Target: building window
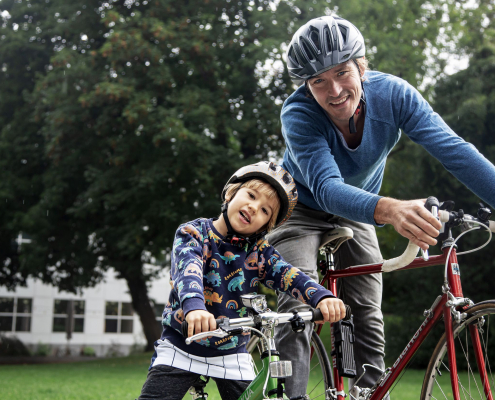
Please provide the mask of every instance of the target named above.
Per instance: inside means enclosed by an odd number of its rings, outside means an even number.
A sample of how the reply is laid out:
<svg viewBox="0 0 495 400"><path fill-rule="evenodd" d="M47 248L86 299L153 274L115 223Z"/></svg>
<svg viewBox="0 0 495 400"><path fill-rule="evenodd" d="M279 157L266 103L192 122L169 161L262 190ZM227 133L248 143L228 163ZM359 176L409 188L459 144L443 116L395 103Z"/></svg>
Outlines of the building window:
<svg viewBox="0 0 495 400"><path fill-rule="evenodd" d="M31 327L32 299L26 298L8 298L0 297L0 331L9 332L31 332Z"/></svg>
<svg viewBox="0 0 495 400"><path fill-rule="evenodd" d="M53 324L52 332L67 332L84 333L84 321L85 301L81 300L60 300L58 299L54 301Z"/></svg>
<svg viewBox="0 0 495 400"><path fill-rule="evenodd" d="M163 313L165 306L165 304L163 303L157 303L153 301L151 303L153 307L156 319L158 321L161 331L163 328L162 321L163 317Z"/></svg>
<svg viewBox="0 0 495 400"><path fill-rule="evenodd" d="M131 303L121 302L106 302L105 333L133 333L133 311Z"/></svg>

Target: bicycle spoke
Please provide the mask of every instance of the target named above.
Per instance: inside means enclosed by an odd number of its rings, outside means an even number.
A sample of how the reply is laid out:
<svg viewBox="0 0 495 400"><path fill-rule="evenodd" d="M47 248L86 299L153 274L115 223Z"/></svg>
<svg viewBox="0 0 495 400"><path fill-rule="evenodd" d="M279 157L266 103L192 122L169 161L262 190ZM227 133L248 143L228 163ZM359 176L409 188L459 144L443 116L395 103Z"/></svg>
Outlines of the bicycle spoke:
<svg viewBox="0 0 495 400"><path fill-rule="evenodd" d="M320 379L316 385L314 387L308 394L308 395L312 395L311 394L318 386L323 380L323 379L324 378Z"/></svg>
<svg viewBox="0 0 495 400"><path fill-rule="evenodd" d="M486 374L490 376L490 378L489 379L487 375L489 382L491 377L491 384L490 391L493 392L493 387L495 387L495 383L494 376L491 370L491 366L488 357L488 337L490 330L490 318L487 317L488 321L486 329L486 340L483 336L483 332L478 332L480 339L481 342L485 352L484 363Z"/></svg>
<svg viewBox="0 0 495 400"><path fill-rule="evenodd" d="M449 399L448 398L444 392L442 388L438 382L436 378L435 377L435 381L438 387L443 395L445 399Z"/></svg>
<svg viewBox="0 0 495 400"><path fill-rule="evenodd" d="M314 365L310 370L311 373L316 367L320 367L320 365L318 362L316 365L315 363L315 367Z"/></svg>
<svg viewBox="0 0 495 400"><path fill-rule="evenodd" d="M461 347L463 353L467 362L468 372L469 392L466 393L468 393L472 392L470 390L471 374L472 376L477 389L481 399L482 397L481 392L477 383L475 375L470 362L469 359L468 352L469 354L468 334L468 330L466 328L465 333L466 339L466 350L463 345L460 337L458 337L458 340ZM463 386L459 376L458 377L459 386L463 388L464 392L465 391L465 387Z"/></svg>
<svg viewBox="0 0 495 400"><path fill-rule="evenodd" d="M315 397L310 397L311 400L317 399L318 398L326 394L324 393L318 395Z"/></svg>
<svg viewBox="0 0 495 400"><path fill-rule="evenodd" d="M492 382L491 388L495 387L495 384L494 375L492 374L491 367L490 363L488 359L488 338L490 330L490 320L489 316L487 316L488 322L487 321L486 334L486 340L482 339L484 340L485 350L485 359L484 361L486 370L488 365L488 367L487 374L489 370L489 372ZM483 338L483 335L481 335L481 338ZM492 388L491 391L493 391Z"/></svg>
<svg viewBox="0 0 495 400"><path fill-rule="evenodd" d="M471 313L466 320L454 326L455 354L458 370L457 378L458 382L459 398L465 400L486 399L485 390L489 385L489 392L493 393L495 386L495 371L492 371L490 358L493 352L491 348L495 343L489 342L495 340L495 336L490 334L491 317L495 314L495 301L473 305ZM421 399L431 399L440 398L445 400L454 398L451 381L452 376L448 364L448 356L446 335L444 335L434 351L431 361L427 370ZM477 331L479 341L471 333ZM483 327L479 322L484 318ZM475 343L479 343L479 348L475 348Z"/></svg>

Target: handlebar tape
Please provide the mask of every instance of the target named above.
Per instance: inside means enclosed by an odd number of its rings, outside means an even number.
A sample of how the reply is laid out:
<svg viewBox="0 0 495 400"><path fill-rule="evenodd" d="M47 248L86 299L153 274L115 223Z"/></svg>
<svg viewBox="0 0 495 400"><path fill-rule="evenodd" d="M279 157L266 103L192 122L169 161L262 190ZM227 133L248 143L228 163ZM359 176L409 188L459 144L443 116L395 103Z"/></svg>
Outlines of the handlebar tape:
<svg viewBox="0 0 495 400"><path fill-rule="evenodd" d="M411 242L410 241L407 247L403 254L398 257L389 260L385 260L382 265L382 272L390 272L408 265L414 260L419 250L419 246L418 246Z"/></svg>

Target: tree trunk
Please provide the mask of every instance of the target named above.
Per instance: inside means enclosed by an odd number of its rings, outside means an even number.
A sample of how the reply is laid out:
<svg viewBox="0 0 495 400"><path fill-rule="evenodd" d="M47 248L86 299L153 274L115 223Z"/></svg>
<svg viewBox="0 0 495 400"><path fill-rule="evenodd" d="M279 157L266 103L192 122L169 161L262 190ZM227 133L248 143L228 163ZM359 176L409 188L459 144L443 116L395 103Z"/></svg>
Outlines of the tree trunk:
<svg viewBox="0 0 495 400"><path fill-rule="evenodd" d="M126 275L123 276L127 283L131 295L133 308L140 318L147 343L145 351L150 351L154 349L154 342L160 338L161 332L153 309L148 296L146 282L141 274L137 275L128 276Z"/></svg>

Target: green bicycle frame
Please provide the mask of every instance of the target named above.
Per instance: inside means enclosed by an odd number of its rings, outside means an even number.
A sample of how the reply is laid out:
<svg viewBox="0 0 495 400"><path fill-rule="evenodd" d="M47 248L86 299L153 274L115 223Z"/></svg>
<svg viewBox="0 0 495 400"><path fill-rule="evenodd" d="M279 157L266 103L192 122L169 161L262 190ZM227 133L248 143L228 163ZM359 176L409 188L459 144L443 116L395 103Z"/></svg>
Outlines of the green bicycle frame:
<svg viewBox="0 0 495 400"><path fill-rule="evenodd" d="M265 399L263 392L263 388L268 375L270 374L269 370L269 366L271 362L279 361L279 355L271 355L270 357L266 357L262 359L262 367L261 369L255 378L239 398L239 400L261 400ZM267 398L277 398L278 378L268 377L268 380L266 388ZM284 392L283 397L284 399L288 399ZM268 393L272 393L269 396Z"/></svg>

